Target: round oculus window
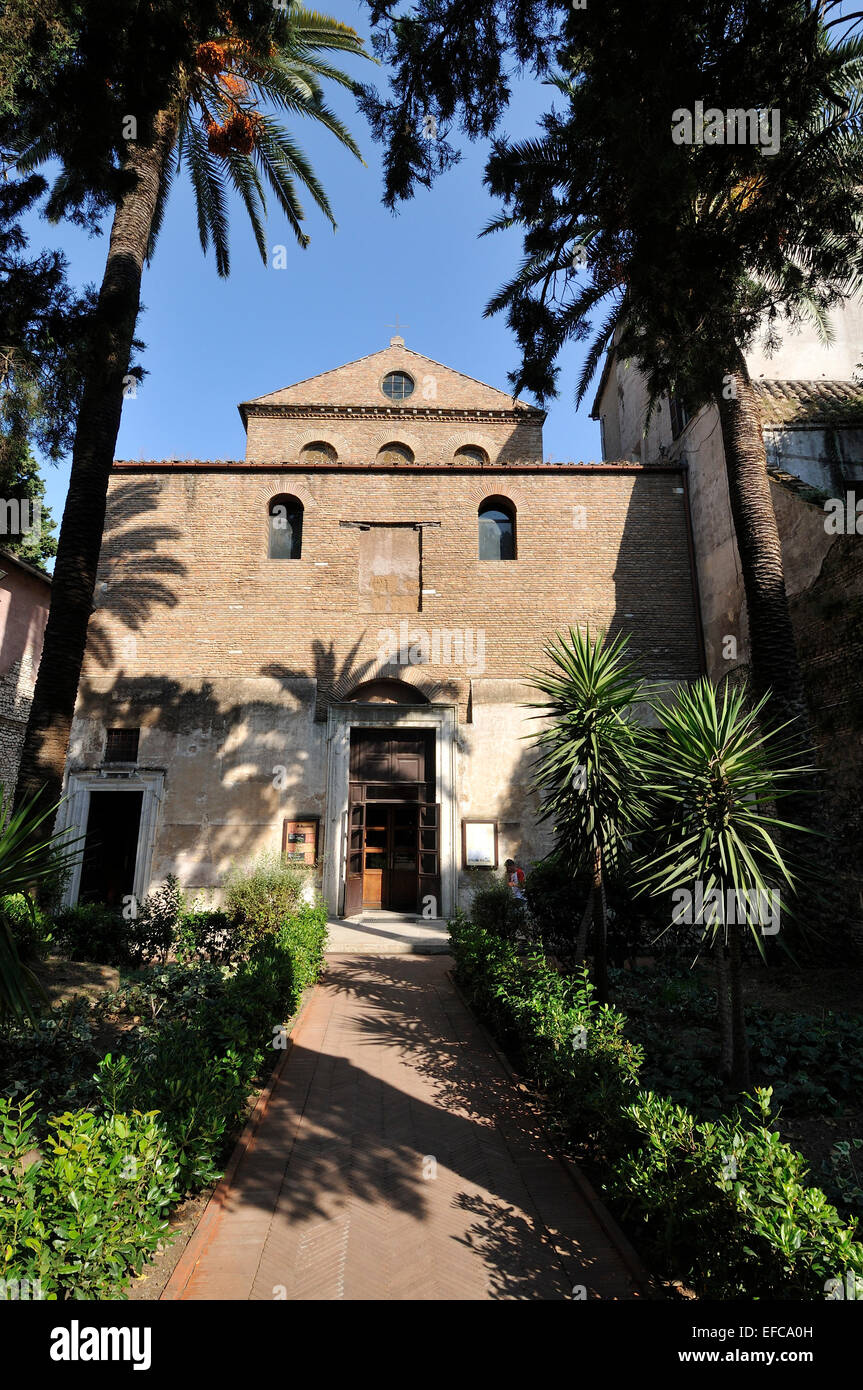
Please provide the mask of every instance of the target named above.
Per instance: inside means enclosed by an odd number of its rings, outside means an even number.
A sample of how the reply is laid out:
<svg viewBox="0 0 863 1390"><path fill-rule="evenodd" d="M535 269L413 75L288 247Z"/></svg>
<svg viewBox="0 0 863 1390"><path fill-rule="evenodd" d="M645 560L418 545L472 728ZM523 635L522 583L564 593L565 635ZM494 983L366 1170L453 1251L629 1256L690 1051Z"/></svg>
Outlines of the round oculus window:
<svg viewBox="0 0 863 1390"><path fill-rule="evenodd" d="M392 401L403 401L411 395L415 388L415 382L407 373L400 371L395 371L387 374L384 378L382 384L383 393Z"/></svg>

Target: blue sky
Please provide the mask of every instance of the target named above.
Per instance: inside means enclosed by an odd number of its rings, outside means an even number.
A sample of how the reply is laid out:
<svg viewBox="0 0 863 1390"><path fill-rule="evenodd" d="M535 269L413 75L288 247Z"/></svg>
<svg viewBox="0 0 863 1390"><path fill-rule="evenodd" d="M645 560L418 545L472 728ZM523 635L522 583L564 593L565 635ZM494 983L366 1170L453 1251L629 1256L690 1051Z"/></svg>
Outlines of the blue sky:
<svg viewBox="0 0 863 1390"><path fill-rule="evenodd" d="M188 183L177 180L152 266L145 270L138 335L147 345L142 361L148 373L136 399L126 400L116 454L122 458L242 458L245 441L236 403L385 347L398 314L407 346L503 389L518 357L504 318L483 319L484 304L512 272L521 252L518 235L503 233L478 240L478 233L497 207L481 184L485 147L465 144L462 163L392 215L382 205L381 153L349 94L332 88L327 97L357 137L368 168L363 166L324 131L298 121L292 127L327 190L338 225L336 233L313 208L305 225L312 239L308 250L299 249L282 219L273 213L267 230L270 246L287 246L287 269L262 265L241 205L232 205L230 279L219 279L212 254L202 255ZM576 414L572 392L585 347L576 343L561 358L560 397L550 405L545 431L545 454L556 459L597 459L600 455L598 424L588 419L589 401ZM70 279L79 284L101 281L108 237L90 237L65 223L57 228L31 221L32 247L62 245L70 261ZM503 128L512 138L526 138L536 132L536 116L549 104L550 90L530 78L519 82ZM44 466L48 502L59 523L68 484L68 465ZM349 0L332 0L319 6L368 36L367 10ZM364 79L385 83L385 69L349 58L344 63Z"/></svg>

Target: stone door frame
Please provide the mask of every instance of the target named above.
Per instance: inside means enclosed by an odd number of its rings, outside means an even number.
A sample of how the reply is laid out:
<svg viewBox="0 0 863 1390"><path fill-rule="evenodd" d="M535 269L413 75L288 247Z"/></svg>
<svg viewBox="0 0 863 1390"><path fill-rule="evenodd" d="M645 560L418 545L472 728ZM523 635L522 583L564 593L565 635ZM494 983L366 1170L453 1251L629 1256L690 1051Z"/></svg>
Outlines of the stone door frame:
<svg viewBox="0 0 863 1390"><path fill-rule="evenodd" d="M365 704L358 702L334 702L328 708L327 746L327 793L323 853L323 892L331 915L338 916L343 912L347 861L347 828L350 772L350 732L352 728L435 729L435 798L440 804L440 858L441 902L438 906L438 916L445 918L453 914L457 903L456 802L456 753L458 718L456 705L432 704L413 706L390 704Z"/></svg>
<svg viewBox="0 0 863 1390"><path fill-rule="evenodd" d="M146 897L149 889L159 810L163 801L164 770L137 770L126 773L107 772L98 769L69 773L65 798L60 807L56 822L56 831L71 830L71 838L85 835L89 818L91 792L143 791L136 855L133 892L139 904ZM83 856L75 865L63 896L63 906L73 906L78 902L83 866ZM83 850L83 839L76 848Z"/></svg>

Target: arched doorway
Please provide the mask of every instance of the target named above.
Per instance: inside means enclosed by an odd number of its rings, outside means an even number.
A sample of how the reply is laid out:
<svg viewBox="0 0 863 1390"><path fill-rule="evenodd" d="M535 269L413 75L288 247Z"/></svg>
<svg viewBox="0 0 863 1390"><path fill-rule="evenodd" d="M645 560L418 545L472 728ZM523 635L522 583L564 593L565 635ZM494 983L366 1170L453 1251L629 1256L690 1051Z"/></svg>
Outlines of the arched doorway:
<svg viewBox="0 0 863 1390"><path fill-rule="evenodd" d="M399 722L398 726L351 726L345 913L348 917L364 909L414 913L422 910L423 902L433 897L437 916L440 893L440 814L436 796L435 730ZM383 678L360 684L348 699L362 705L429 706L424 693L398 679Z"/></svg>

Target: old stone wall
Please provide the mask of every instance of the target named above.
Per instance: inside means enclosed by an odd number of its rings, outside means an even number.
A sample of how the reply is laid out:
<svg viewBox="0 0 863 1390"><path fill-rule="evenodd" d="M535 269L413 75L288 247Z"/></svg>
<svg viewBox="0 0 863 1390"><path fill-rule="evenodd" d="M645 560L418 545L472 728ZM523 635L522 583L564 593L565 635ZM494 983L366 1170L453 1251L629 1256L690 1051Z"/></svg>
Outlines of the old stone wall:
<svg viewBox="0 0 863 1390"><path fill-rule="evenodd" d="M429 700L458 708L456 815L499 821L502 852L529 862L548 848L548 831L535 822L523 681L543 660L543 643L572 624L630 632L634 654L648 677L665 683L697 675L699 662L683 495L679 472L631 468L435 469L268 468L240 466L117 466L111 481L107 522L69 762L70 772L100 767L108 727L140 727L138 767L166 770L150 883L174 870L188 888L214 893L231 863L280 844L283 819L324 814L327 756L325 709L367 680L393 676L415 686ZM400 542L397 604L384 585L377 600L360 563L365 524L416 526L417 579L412 601L405 602L406 549ZM516 511L517 559L499 562L478 560L477 507L487 496L503 496ZM286 492L304 504L302 556L294 561L268 559L269 499ZM472 875L461 873L461 899L471 890Z"/></svg>

